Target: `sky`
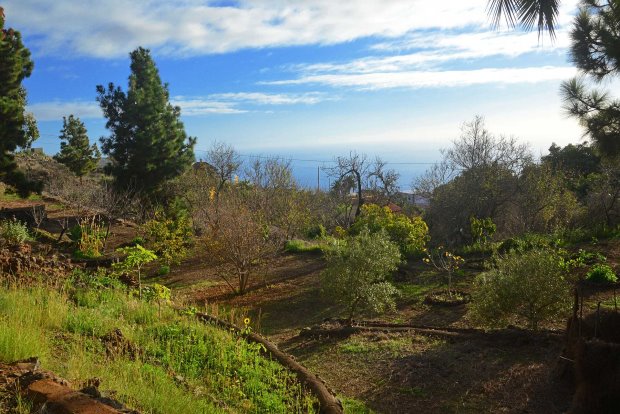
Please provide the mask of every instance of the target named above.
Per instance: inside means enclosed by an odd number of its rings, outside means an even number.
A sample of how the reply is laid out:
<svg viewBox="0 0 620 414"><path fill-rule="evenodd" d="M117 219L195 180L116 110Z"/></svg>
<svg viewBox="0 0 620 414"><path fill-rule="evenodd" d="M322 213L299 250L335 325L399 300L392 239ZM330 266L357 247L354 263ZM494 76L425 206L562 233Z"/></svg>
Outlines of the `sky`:
<svg viewBox="0 0 620 414"><path fill-rule="evenodd" d="M180 107L187 134L197 137L196 156L203 157L214 141L230 143L245 158L274 155L292 159L296 176L304 186L316 186L317 170L352 151L382 158L401 173L401 187L408 188L413 178L441 158L440 150L459 137L461 124L482 114L491 133L512 135L529 144L536 156L546 153L552 142L562 145L583 141L583 129L563 112L559 84L578 73L568 59L569 34L577 0L562 0L556 39L533 32L492 28L486 12L487 0L366 0L362 1L302 0L207 1L203 0L3 0L7 26L20 31L36 65L32 76L24 81L28 94L28 110L34 113L42 135L37 144L50 154L58 152L62 116L77 115L85 124L93 141L109 134L96 99L96 85L112 82L126 90L129 73L129 52L140 46L150 49L163 81L168 83L171 101ZM329 180L321 173L322 186Z"/></svg>

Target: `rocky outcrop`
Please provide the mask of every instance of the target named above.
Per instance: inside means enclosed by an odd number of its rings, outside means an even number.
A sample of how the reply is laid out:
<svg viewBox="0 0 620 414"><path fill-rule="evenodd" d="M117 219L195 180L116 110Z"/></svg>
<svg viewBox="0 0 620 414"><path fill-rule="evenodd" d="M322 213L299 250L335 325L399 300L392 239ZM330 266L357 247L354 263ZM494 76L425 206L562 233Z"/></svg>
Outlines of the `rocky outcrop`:
<svg viewBox="0 0 620 414"><path fill-rule="evenodd" d="M18 392L20 398L29 401L32 406L32 412L51 414L140 414L136 411L128 409L118 402L110 398L105 397L98 389L99 382L96 378L88 382L87 387L80 390L73 389L68 381L57 376L52 372L41 369L37 357L9 364L0 364L0 394L4 395L5 399L10 398L16 399Z"/></svg>

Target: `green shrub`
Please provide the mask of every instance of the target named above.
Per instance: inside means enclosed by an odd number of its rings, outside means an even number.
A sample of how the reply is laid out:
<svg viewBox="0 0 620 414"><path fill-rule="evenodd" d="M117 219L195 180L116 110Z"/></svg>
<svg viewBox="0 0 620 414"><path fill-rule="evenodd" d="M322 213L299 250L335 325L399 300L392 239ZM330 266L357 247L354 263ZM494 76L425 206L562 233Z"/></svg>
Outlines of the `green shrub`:
<svg viewBox="0 0 620 414"><path fill-rule="evenodd" d="M557 252L547 249L531 250L521 254L513 252L498 259L494 269L478 276L470 309L473 320L487 326L495 327L504 326L510 323L518 323L523 320L527 321L530 328L536 330L540 323L562 315L570 305L570 285L567 280L567 270L564 260Z"/></svg>
<svg viewBox="0 0 620 414"><path fill-rule="evenodd" d="M586 276L586 280L591 282L598 283L617 283L618 279L615 273L612 268L608 265L599 263L594 265L588 272Z"/></svg>
<svg viewBox="0 0 620 414"><path fill-rule="evenodd" d="M325 295L335 301L344 304L347 308L350 320L360 311L368 310L379 313L395 307L394 296L398 295L398 291L387 279L391 273L396 270L401 260L401 256L397 245L392 242L385 231L370 233L367 229L363 229L359 235L349 238L343 243L336 244L326 252L327 267L321 275L322 290Z"/></svg>
<svg viewBox="0 0 620 414"><path fill-rule="evenodd" d="M318 239L323 238L327 236L327 233L326 229L323 224L319 224L317 225L312 227L306 231L306 236L310 239Z"/></svg>
<svg viewBox="0 0 620 414"><path fill-rule="evenodd" d="M564 244L562 239L554 235L532 233L528 233L521 236L507 239L502 242L497 251L502 254L513 252L523 252L534 249L539 249L554 248L562 246Z"/></svg>
<svg viewBox="0 0 620 414"><path fill-rule="evenodd" d="M0 224L0 239L2 243L11 246L18 246L23 244L27 241L31 239L28 229L27 225L17 220L3 220Z"/></svg>
<svg viewBox="0 0 620 414"><path fill-rule="evenodd" d="M360 215L348 231L352 235L358 235L365 227L371 233L376 233L384 230L388 235L391 241L397 244L402 255L420 255L424 250L425 245L429 238L428 233L428 227L421 217L417 216L412 218L402 214L395 214L387 207L383 207L373 204L364 204Z"/></svg>
<svg viewBox="0 0 620 414"><path fill-rule="evenodd" d="M162 265L159 267L158 274L160 276L164 276L169 274L170 272L170 266L166 265Z"/></svg>
<svg viewBox="0 0 620 414"><path fill-rule="evenodd" d="M141 227L146 237L147 245L159 258L164 265L169 266L179 264L181 260L187 256L188 248L191 244L193 235L192 227L189 219L185 214L174 218L168 217L160 211L155 214L155 217L147 222Z"/></svg>

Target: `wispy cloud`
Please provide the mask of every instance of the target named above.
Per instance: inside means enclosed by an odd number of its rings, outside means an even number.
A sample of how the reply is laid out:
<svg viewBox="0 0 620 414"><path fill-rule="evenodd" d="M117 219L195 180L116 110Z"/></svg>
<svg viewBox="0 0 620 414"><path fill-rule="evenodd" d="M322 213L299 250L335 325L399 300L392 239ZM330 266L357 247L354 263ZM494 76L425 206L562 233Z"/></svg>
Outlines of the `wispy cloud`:
<svg viewBox="0 0 620 414"><path fill-rule="evenodd" d="M510 68L488 68L473 70L406 71L359 73L347 73L304 75L294 79L264 82L273 85L312 84L321 84L336 87L353 87L363 90L371 90L393 88L410 88L414 89L428 87L444 87L465 86L487 84L503 84L534 83L566 79L576 74L575 68L569 67L544 66L544 67Z"/></svg>
<svg viewBox="0 0 620 414"><path fill-rule="evenodd" d="M182 56L229 52L242 49L298 45L337 44L362 38L395 39L415 31L431 29L445 30L489 27L486 12L487 0L446 0L438 3L425 0L391 1L382 0L348 1L318 0L314 1L244 0L236 2L233 7L221 7L198 0L184 0L172 2L163 0L136 1L130 0L56 0L52 2L40 0L5 0L4 4L9 24L28 34L36 44L38 53L74 54L106 58L125 57L126 53L140 45L154 49L163 54ZM561 22L565 21L569 11L574 9L575 0L563 0L561 12Z"/></svg>
<svg viewBox="0 0 620 414"><path fill-rule="evenodd" d="M50 101L32 104L27 106L27 111L32 112L38 121L46 121L62 119L63 116L68 116L71 114L82 119L91 119L102 118L103 116L100 106L96 102L78 101Z"/></svg>
<svg viewBox="0 0 620 414"><path fill-rule="evenodd" d="M176 96L171 99L171 104L181 107L182 116L197 116L215 114L239 114L249 112L248 105L257 106L298 105L298 104L313 105L322 101L338 99L325 93L311 92L300 94L244 92L214 94L204 97ZM28 106L27 110L33 113L39 121L59 120L64 116L72 114L83 119L94 119L103 117L102 111L96 102L80 101L56 101L40 102Z"/></svg>
<svg viewBox="0 0 620 414"><path fill-rule="evenodd" d="M335 100L339 98L331 96L330 98L326 93L316 92L311 92L300 94L279 94L257 93L248 93L243 92L239 93L226 93L209 95L211 98L229 101L242 102L260 105L282 105L305 104L311 105L328 100Z"/></svg>

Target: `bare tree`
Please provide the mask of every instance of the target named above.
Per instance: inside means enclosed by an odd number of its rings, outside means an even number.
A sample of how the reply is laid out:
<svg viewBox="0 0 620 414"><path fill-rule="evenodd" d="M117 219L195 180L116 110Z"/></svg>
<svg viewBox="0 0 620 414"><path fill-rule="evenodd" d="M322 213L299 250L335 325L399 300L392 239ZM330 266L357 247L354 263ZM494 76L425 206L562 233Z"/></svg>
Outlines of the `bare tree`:
<svg viewBox="0 0 620 414"><path fill-rule="evenodd" d="M334 167L325 168L329 176L336 178L336 182L343 182L344 179L354 184L357 194L357 205L355 213L355 217L358 217L361 212L361 208L364 202L363 195L364 181L367 177L370 165L365 154L359 154L356 152L350 152L349 157L337 157L335 161L337 165Z"/></svg>
<svg viewBox="0 0 620 414"><path fill-rule="evenodd" d="M213 169L214 176L216 179L216 194L219 194L226 184L231 182L242 164L240 156L231 145L220 142L214 142L209 150L207 154L206 160Z"/></svg>
<svg viewBox="0 0 620 414"><path fill-rule="evenodd" d="M508 137L502 135L498 136L493 135L487 130L482 116L477 115L471 122L466 122L462 125L460 137L453 141L451 148L442 151L446 161L454 170L468 170L496 165L509 169L517 173L521 171L524 166L532 162L532 155L527 144L519 144L516 138L512 136Z"/></svg>
<svg viewBox="0 0 620 414"><path fill-rule="evenodd" d="M217 220L213 220L217 213L208 214L197 216L204 221L200 224L206 230L205 239L210 257L221 263L231 264L235 270L236 283L232 283L234 279L224 272L219 275L235 293L241 294L245 293L249 285L252 268L266 258L277 253L282 246L283 235L277 228L268 225L263 215L263 211L255 209L257 197L260 197L259 189L240 184L227 188L222 192L218 201L217 214ZM215 209L216 200L211 200L207 208Z"/></svg>

